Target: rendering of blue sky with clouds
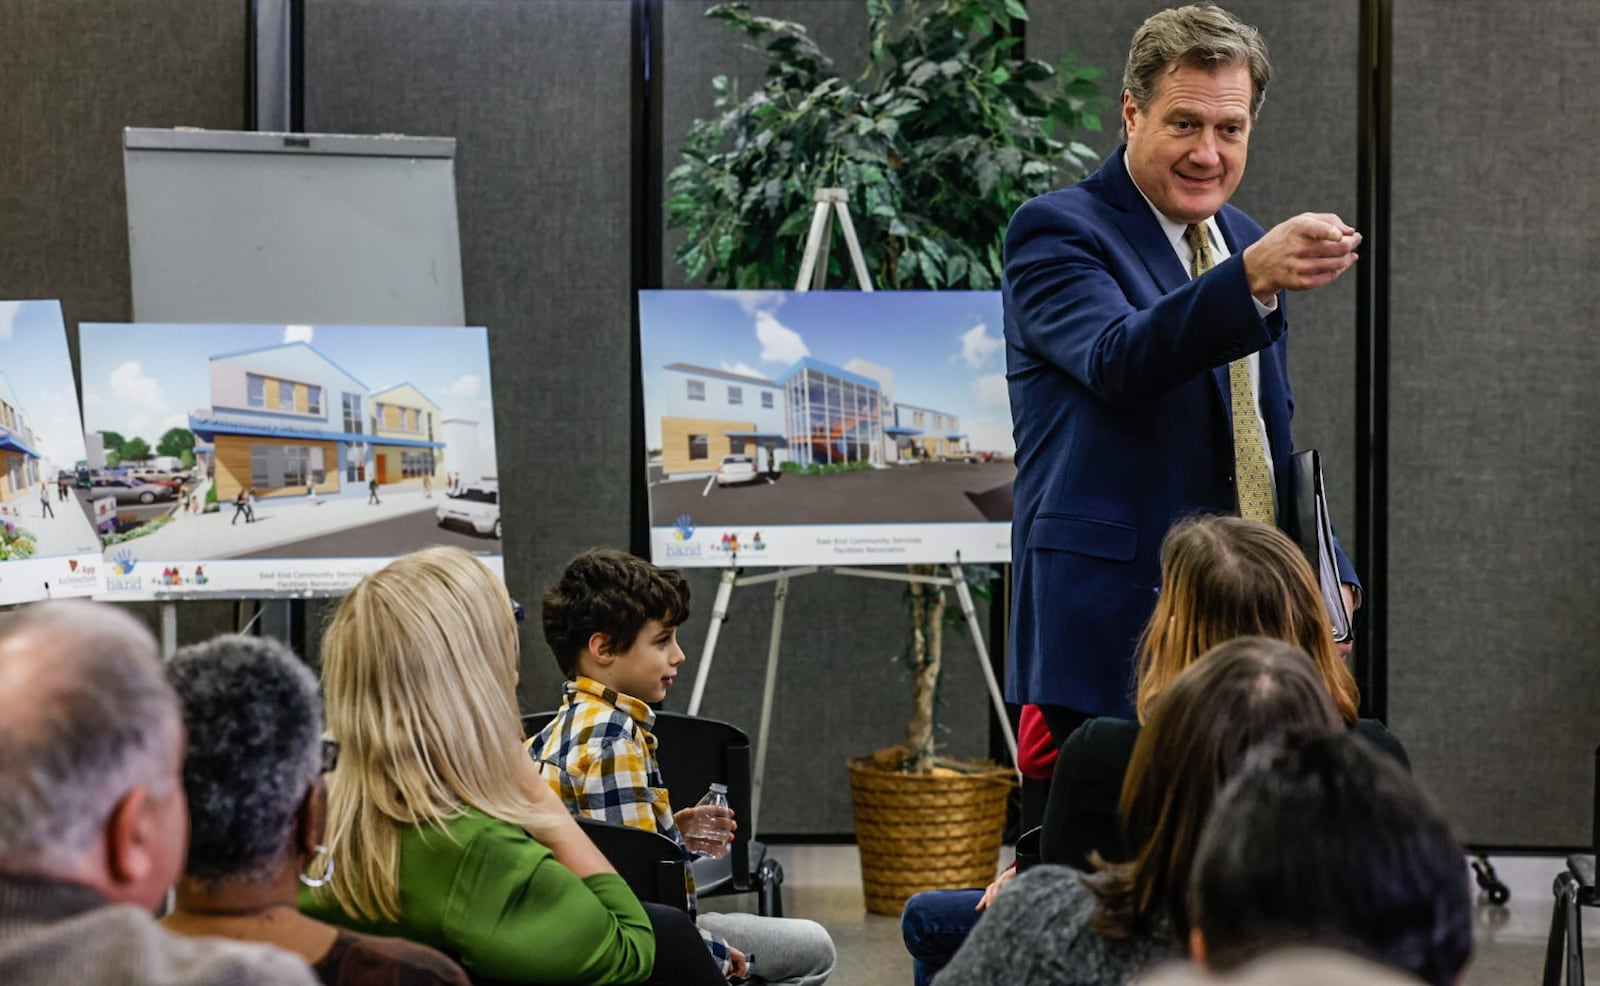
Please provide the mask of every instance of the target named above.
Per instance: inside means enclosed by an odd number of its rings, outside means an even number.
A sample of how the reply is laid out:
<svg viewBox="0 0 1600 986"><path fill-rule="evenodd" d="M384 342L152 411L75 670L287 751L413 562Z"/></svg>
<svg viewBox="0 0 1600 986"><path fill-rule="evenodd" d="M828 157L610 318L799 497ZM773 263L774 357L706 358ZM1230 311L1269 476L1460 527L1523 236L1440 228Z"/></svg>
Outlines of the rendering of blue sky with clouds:
<svg viewBox="0 0 1600 986"><path fill-rule="evenodd" d="M409 382L441 407L443 418L461 417L477 421L484 454L494 454L494 432L486 333L483 328L188 324L83 324L80 328L85 428L90 431L113 430L126 437L141 436L154 445L166 428L187 426L189 412L211 406L208 362L211 357L295 342L306 342L374 392Z"/></svg>
<svg viewBox="0 0 1600 986"><path fill-rule="evenodd" d="M1004 372L1001 299L998 292L878 292L832 291L804 292L653 291L640 293L641 344L644 378L647 446L660 447L660 405L665 385L664 367L676 361L775 380L804 355L841 367L856 358L892 370L897 402L957 414L972 449L1014 452Z"/></svg>

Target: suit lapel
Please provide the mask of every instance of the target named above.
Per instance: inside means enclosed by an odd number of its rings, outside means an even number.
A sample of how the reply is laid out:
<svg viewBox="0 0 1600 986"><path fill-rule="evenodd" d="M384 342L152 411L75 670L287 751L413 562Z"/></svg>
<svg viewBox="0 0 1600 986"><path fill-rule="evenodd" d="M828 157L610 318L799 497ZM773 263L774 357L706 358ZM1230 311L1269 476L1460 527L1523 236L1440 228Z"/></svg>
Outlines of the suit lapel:
<svg viewBox="0 0 1600 986"><path fill-rule="evenodd" d="M1130 178L1124 159L1125 145L1117 150L1099 170L1104 200L1118 210L1117 225L1163 294L1168 294L1185 284L1189 278L1149 205Z"/></svg>

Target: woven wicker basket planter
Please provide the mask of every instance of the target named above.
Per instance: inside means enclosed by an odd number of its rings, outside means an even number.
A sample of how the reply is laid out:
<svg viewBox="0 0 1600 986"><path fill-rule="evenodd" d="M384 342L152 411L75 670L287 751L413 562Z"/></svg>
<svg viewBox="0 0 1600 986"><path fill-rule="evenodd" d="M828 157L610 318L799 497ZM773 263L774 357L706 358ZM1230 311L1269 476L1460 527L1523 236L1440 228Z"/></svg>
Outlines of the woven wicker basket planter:
<svg viewBox="0 0 1600 986"><path fill-rule="evenodd" d="M1016 781L1013 770L997 766L974 773L944 772L928 775L902 773L879 766L872 755L849 760L853 810L867 909L872 913L899 916L908 897L925 890L985 886L994 879L1002 840L1008 796Z"/></svg>

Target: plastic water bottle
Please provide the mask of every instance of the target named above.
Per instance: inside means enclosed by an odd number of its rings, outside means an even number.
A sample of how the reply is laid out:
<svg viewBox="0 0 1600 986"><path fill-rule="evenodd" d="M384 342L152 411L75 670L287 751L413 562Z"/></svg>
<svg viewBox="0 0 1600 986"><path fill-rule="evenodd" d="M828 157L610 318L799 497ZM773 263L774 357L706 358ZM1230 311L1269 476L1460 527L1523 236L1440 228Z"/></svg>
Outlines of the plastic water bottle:
<svg viewBox="0 0 1600 986"><path fill-rule="evenodd" d="M727 853L731 835L732 813L728 802L726 785L713 783L706 794L697 802L696 808L712 806L723 810L716 818L710 813L696 813L682 832L687 848L695 854L719 858Z"/></svg>

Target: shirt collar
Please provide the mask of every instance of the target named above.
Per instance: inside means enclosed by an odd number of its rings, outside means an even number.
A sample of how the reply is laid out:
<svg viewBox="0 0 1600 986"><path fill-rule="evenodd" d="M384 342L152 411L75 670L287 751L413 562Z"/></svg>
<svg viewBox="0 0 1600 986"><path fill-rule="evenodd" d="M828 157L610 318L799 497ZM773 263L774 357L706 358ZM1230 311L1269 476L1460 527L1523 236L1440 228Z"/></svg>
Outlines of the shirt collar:
<svg viewBox="0 0 1600 986"><path fill-rule="evenodd" d="M581 675L563 684L564 694L569 701L580 695L598 699L611 705L628 715L647 730L652 728L656 713L646 702L614 690L593 679Z"/></svg>
<svg viewBox="0 0 1600 986"><path fill-rule="evenodd" d="M1183 238L1188 224L1175 221L1159 210L1141 188L1129 169L1125 154L1121 161L1130 181L1143 199L1158 222L1169 243L1180 258L1189 258L1193 253ZM1214 250L1223 243L1220 230L1217 225L1216 219L1214 215L1203 221ZM1188 266L1187 261L1185 265L1186 271Z"/></svg>

